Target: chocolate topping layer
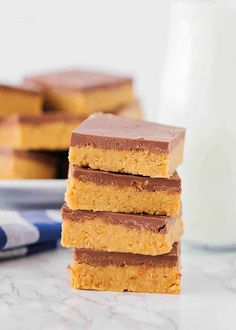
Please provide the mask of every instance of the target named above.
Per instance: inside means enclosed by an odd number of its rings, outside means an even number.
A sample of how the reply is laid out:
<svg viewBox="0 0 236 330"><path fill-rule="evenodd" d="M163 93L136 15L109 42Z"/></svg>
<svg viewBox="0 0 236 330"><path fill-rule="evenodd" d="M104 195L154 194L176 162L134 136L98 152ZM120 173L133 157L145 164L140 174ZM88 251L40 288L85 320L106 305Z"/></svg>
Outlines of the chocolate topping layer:
<svg viewBox="0 0 236 330"><path fill-rule="evenodd" d="M132 84L132 79L129 77L122 77L105 73L93 71L88 71L75 69L75 70L60 72L51 73L44 75L34 76L28 77L23 80L26 85L34 85L42 89L55 89L81 91L88 91L101 88L112 88L117 87L124 84Z"/></svg>
<svg viewBox="0 0 236 330"><path fill-rule="evenodd" d="M26 151L16 150L4 148L0 148L0 158L1 156L12 157L18 157L26 159L35 160L39 162L47 164L52 165L56 164L57 160L57 158L49 153L43 152Z"/></svg>
<svg viewBox="0 0 236 330"><path fill-rule="evenodd" d="M81 168L75 165L70 165L69 176L85 182L88 181L92 182L98 185L112 185L124 187L133 187L139 190L158 191L167 190L171 192L181 192L181 180L176 172L170 179L164 178L153 178L135 175L113 173L99 170L94 170L87 168Z"/></svg>
<svg viewBox="0 0 236 330"><path fill-rule="evenodd" d="M100 211L98 212L79 210L73 210L69 209L65 203L62 208L62 217L63 221L69 221L82 222L95 220L100 219L105 222L111 224L118 225L122 225L134 229L139 229L143 228L146 230L151 231L156 233L158 232L164 234L168 231L168 227L176 221L177 217L170 217L155 215L156 216L150 215L142 214L128 214L122 213L104 212Z"/></svg>
<svg viewBox="0 0 236 330"><path fill-rule="evenodd" d="M149 150L153 152L168 152L182 140L184 139L185 133L185 129L176 127L163 125L155 123L117 116L110 114L97 114L91 116L86 120L72 132L71 141L71 146L85 146L90 145L97 148L116 150L134 150L138 151L143 150Z"/></svg>
<svg viewBox="0 0 236 330"><path fill-rule="evenodd" d="M133 266L145 266L149 267L162 266L177 266L179 259L179 243L176 243L168 254L153 256L126 253L110 252L106 252L84 249L74 249L73 252L75 262L80 264L85 263L94 266L109 266L113 265L118 267Z"/></svg>
<svg viewBox="0 0 236 330"><path fill-rule="evenodd" d="M0 91L4 90L6 91L10 91L20 93L28 94L32 94L36 96L40 95L39 91L37 91L31 88L29 88L22 86L10 85L0 84Z"/></svg>

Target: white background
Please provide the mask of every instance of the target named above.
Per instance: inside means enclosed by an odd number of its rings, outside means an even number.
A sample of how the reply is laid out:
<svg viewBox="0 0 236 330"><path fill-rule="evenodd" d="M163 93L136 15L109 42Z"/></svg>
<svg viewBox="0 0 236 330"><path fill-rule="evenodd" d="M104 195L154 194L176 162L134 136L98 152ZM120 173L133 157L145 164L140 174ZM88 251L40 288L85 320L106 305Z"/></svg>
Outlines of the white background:
<svg viewBox="0 0 236 330"><path fill-rule="evenodd" d="M158 105L160 78L166 49L169 24L169 15L171 0L46 0L35 1L31 0L14 1L10 0L0 0L0 81L18 82L23 75L61 68L80 66L95 68L103 68L114 71L129 73L135 76L137 83L137 88L142 97L145 109L149 118L155 119L155 115Z"/></svg>

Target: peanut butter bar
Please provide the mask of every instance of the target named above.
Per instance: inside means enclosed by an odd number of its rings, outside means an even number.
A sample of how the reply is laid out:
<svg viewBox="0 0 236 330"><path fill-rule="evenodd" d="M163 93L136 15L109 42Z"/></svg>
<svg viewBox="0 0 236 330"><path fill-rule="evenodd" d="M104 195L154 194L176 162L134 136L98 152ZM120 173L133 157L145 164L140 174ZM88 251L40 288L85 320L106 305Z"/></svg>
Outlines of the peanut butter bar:
<svg viewBox="0 0 236 330"><path fill-rule="evenodd" d="M149 256L136 254L109 252L105 252L90 250L74 249L74 263L69 269L71 276L71 286L76 289L111 291L125 291L149 293L165 293L176 294L180 292L180 272L179 245L175 244L172 250L168 254L155 256Z"/></svg>
<svg viewBox="0 0 236 330"><path fill-rule="evenodd" d="M109 114L98 114L90 117L74 130L72 134L69 157L70 162L75 165L108 171L116 172L120 172L153 177L163 177L170 178L174 173L177 167L183 161L183 150L185 129L153 123L129 118L125 118Z"/></svg>
<svg viewBox="0 0 236 330"><path fill-rule="evenodd" d="M41 93L22 87L18 87L7 85L0 85L0 118L8 116L16 113L20 114L24 113L31 114L38 114L41 112L43 99Z"/></svg>
<svg viewBox="0 0 236 330"><path fill-rule="evenodd" d="M48 109L70 113L87 115L96 112L109 112L118 107L128 104L134 100L132 84L132 79L128 77L122 77L95 71L71 70L72 71L57 72L39 76L33 76L25 78L24 83L27 86L37 88L44 93L46 101L46 105Z"/></svg>
<svg viewBox="0 0 236 330"><path fill-rule="evenodd" d="M4 120L0 121L0 145L9 147L20 150L64 150L68 149L71 132L84 118L77 115L73 115L53 113L44 113L38 116L30 115L16 115Z"/></svg>
<svg viewBox="0 0 236 330"><path fill-rule="evenodd" d="M74 211L69 209L65 203L62 209L62 217L63 221L62 228L62 238L61 242L62 246L67 247L89 249L111 252L118 252L151 255L165 254L171 251L174 242L179 241L183 231L183 225L181 216L177 216L173 217L118 213L85 211L79 210Z"/></svg>
<svg viewBox="0 0 236 330"><path fill-rule="evenodd" d="M0 178L3 179L51 179L56 177L57 171L56 160L53 156L40 152L28 152L13 150L4 149L0 149Z"/></svg>
<svg viewBox="0 0 236 330"><path fill-rule="evenodd" d="M73 165L70 166L67 190L65 197L68 207L73 210L79 209L82 210L105 211L131 213L140 213L157 214L170 216L179 215L180 211L181 180L176 172L170 179L162 178L154 178L124 174L119 174L83 168Z"/></svg>

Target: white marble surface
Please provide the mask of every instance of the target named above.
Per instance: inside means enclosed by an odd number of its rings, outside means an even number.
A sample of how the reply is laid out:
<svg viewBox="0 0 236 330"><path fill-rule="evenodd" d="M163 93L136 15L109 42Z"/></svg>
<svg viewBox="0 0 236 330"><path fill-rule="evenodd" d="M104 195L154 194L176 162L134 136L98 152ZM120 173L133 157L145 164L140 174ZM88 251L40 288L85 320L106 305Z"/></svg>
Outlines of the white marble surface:
<svg viewBox="0 0 236 330"><path fill-rule="evenodd" d="M115 293L80 291L69 289L69 277L66 270L66 266L71 260L70 251L61 249L27 258L4 262L0 263L0 328L6 330L29 329L33 330L88 329L161 329L170 330L178 329L189 330L202 329L213 330L235 329L236 313L236 252L210 252L184 247L182 253L183 292L179 296L123 293Z"/></svg>

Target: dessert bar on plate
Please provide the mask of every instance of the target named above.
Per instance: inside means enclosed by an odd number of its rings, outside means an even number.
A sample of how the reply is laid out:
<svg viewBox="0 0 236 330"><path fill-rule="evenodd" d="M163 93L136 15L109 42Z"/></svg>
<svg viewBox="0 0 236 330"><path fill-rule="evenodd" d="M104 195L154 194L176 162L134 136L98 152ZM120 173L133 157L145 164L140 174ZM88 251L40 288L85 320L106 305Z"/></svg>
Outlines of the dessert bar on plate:
<svg viewBox="0 0 236 330"><path fill-rule="evenodd" d="M96 112L110 112L120 106L126 105L134 100L132 81L133 80L129 77L120 76L112 74L94 71L88 71L75 69L73 70L51 73L43 75L27 77L24 80L24 85L38 89L43 93L46 101L46 107L51 110L87 115Z"/></svg>

